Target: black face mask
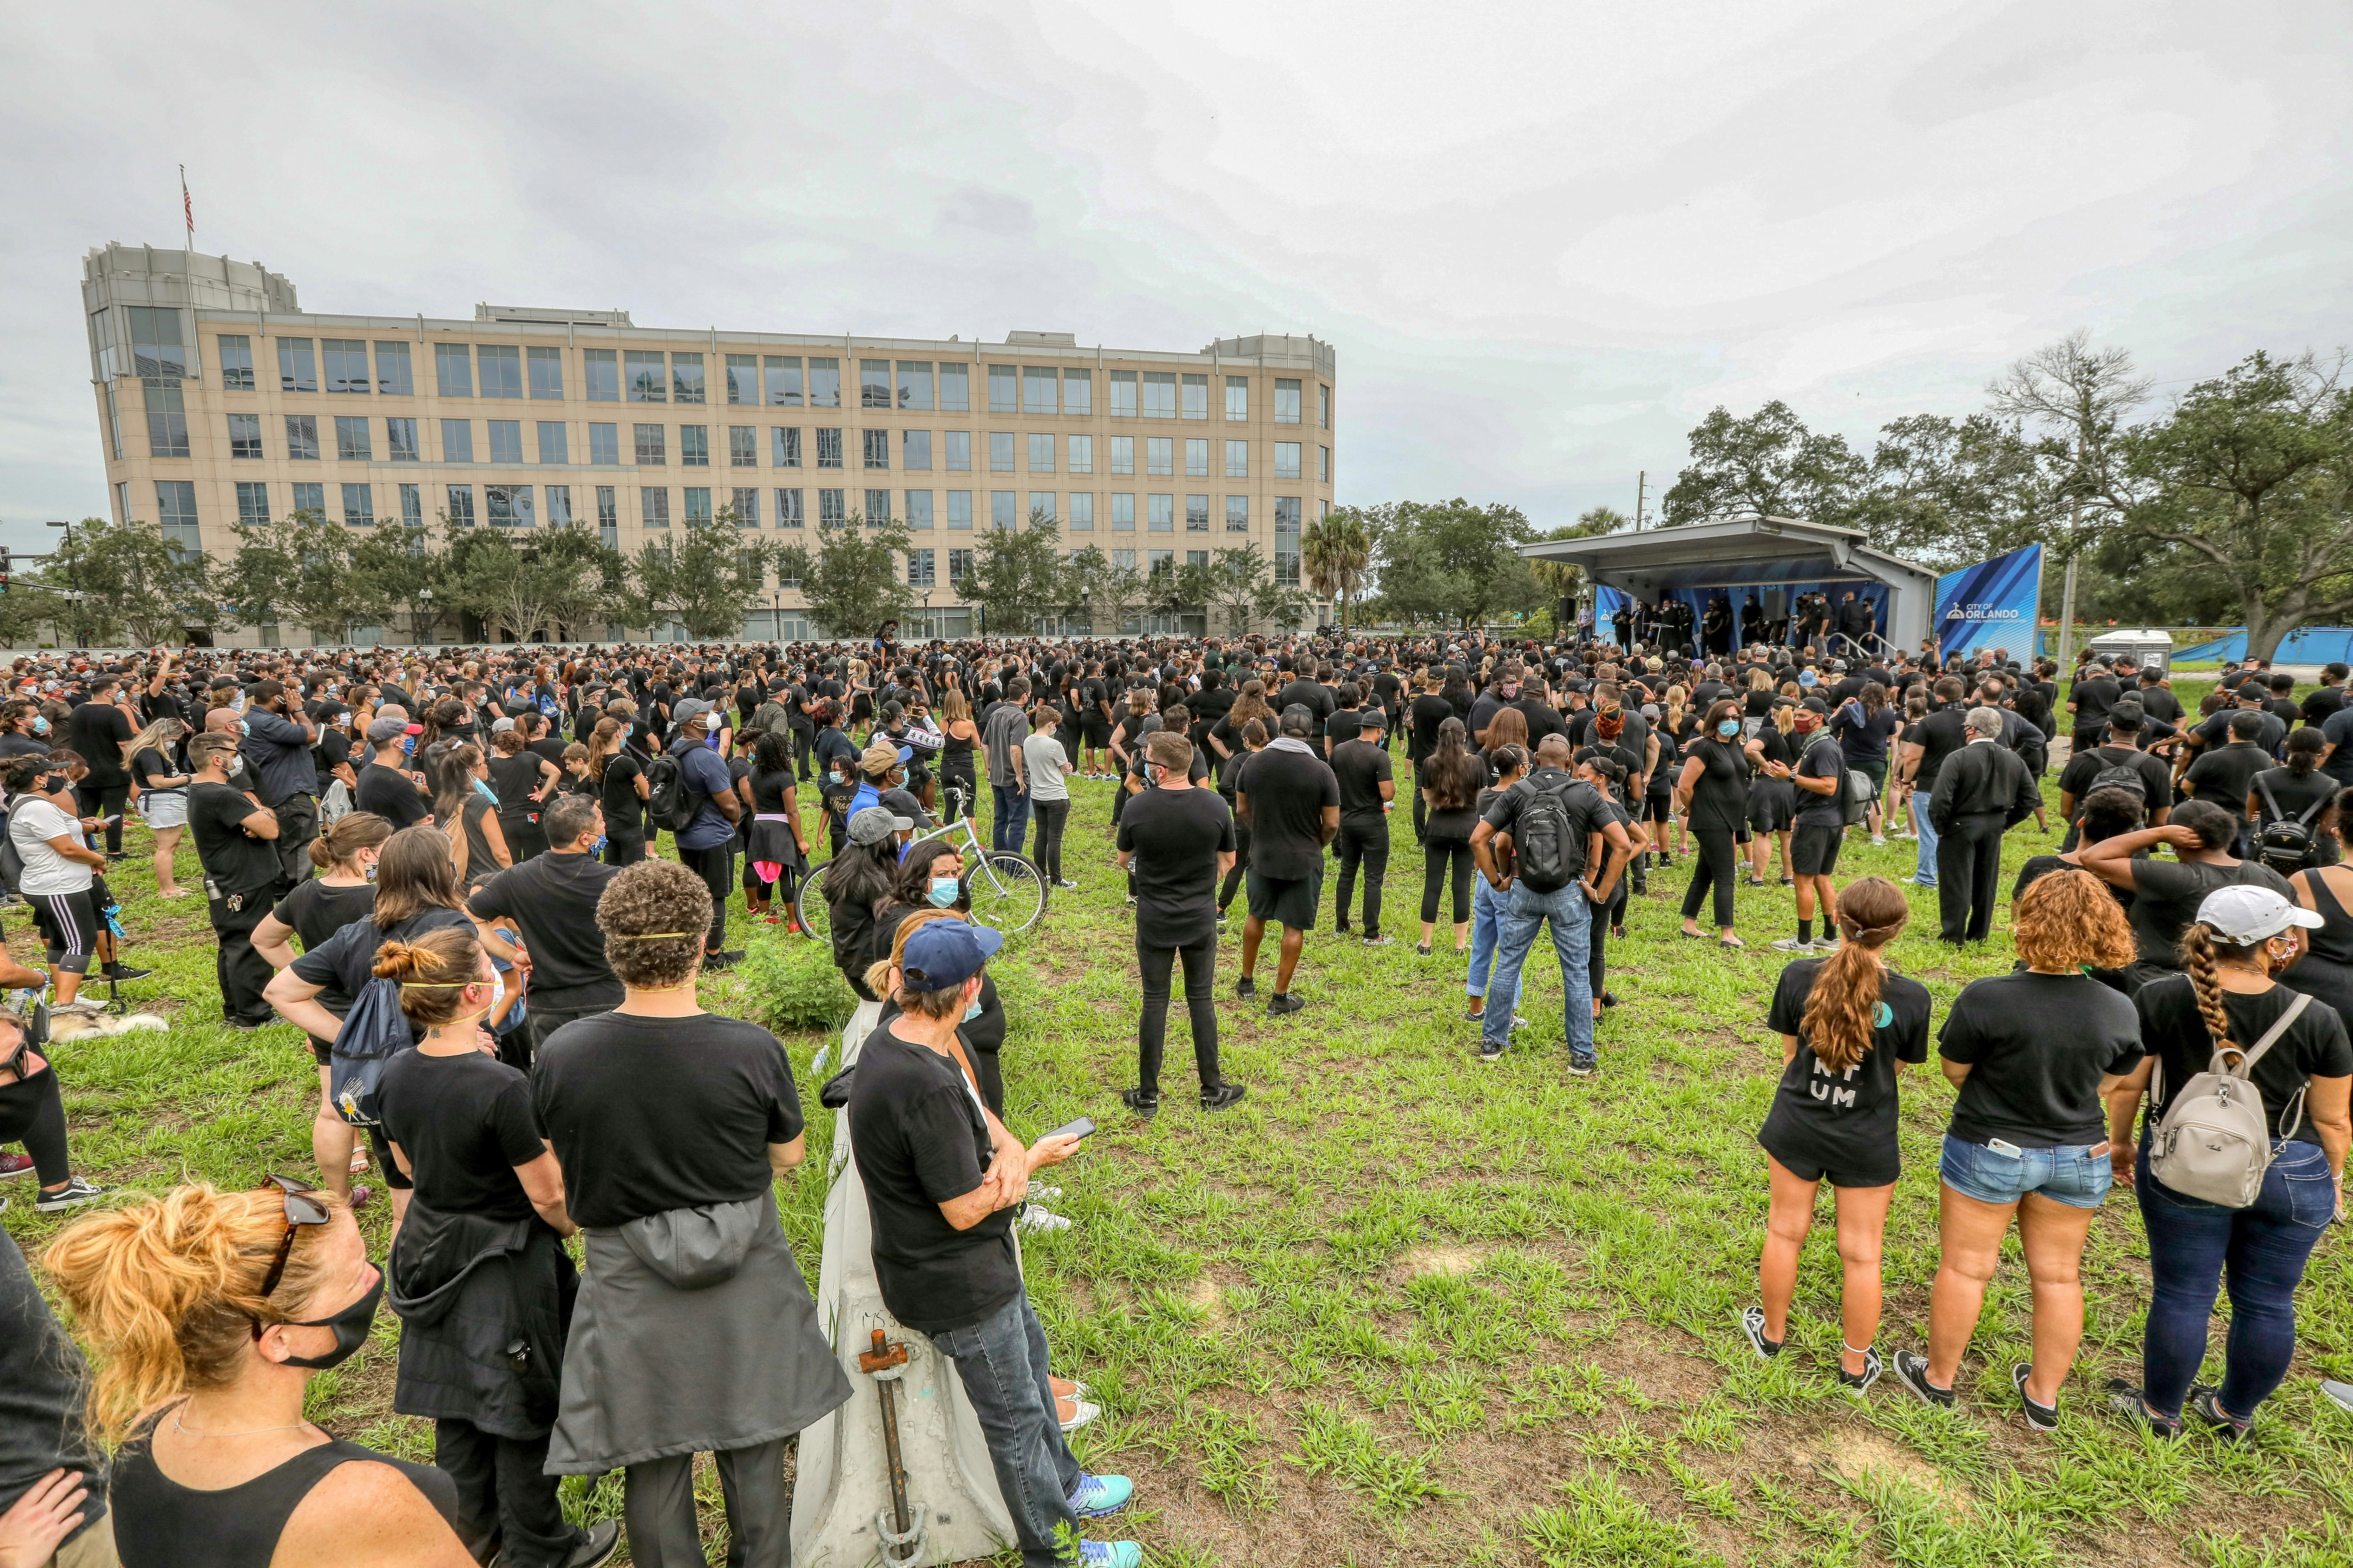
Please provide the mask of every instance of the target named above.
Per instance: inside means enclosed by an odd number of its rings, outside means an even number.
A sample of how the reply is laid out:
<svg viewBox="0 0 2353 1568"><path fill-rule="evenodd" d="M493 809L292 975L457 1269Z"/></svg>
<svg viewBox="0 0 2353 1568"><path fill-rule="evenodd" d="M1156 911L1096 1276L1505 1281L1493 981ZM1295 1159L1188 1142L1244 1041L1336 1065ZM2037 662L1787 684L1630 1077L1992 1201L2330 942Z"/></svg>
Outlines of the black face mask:
<svg viewBox="0 0 2353 1568"><path fill-rule="evenodd" d="M332 1328L337 1343L332 1352L318 1357L288 1357L283 1364L311 1370L332 1369L350 1358L365 1343L385 1289L385 1279L380 1268L373 1287L358 1300L327 1319L293 1322L285 1326Z"/></svg>

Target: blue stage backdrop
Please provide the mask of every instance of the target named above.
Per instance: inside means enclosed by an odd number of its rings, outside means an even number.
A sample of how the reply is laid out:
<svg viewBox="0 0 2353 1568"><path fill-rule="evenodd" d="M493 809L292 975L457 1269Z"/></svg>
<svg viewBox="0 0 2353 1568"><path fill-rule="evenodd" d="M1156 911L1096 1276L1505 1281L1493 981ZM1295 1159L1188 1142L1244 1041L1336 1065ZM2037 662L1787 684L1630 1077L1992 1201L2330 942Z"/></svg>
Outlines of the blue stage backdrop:
<svg viewBox="0 0 2353 1568"><path fill-rule="evenodd" d="M1603 641L1615 640L1614 617L1628 602L1630 596L1620 589L1598 584L1594 587L1594 628L1597 638Z"/></svg>
<svg viewBox="0 0 2353 1568"><path fill-rule="evenodd" d="M1982 648L2001 647L2023 660L2033 647L2038 612L2042 547L2037 543L1944 575L1938 579L1936 605L1936 633L1942 654L1974 653Z"/></svg>

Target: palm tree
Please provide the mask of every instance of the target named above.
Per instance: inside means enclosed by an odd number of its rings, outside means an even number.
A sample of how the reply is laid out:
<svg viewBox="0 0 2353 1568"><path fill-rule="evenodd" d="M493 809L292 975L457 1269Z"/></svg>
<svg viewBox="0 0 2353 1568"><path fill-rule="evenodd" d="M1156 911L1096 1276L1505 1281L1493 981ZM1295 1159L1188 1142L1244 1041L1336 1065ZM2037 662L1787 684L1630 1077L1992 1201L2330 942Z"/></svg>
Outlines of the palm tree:
<svg viewBox="0 0 2353 1568"><path fill-rule="evenodd" d="M1341 635L1346 636L1348 603L1362 588L1372 553L1370 532L1353 509L1343 508L1319 519L1303 529L1301 540L1301 564L1309 583L1317 594L1338 600Z"/></svg>

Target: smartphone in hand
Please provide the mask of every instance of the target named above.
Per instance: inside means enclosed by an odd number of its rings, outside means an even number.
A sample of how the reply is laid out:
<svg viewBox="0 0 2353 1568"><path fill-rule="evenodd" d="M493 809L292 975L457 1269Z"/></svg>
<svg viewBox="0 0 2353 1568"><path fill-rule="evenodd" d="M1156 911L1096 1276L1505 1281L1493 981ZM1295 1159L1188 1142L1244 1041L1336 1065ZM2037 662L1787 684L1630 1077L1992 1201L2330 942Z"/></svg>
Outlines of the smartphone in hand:
<svg viewBox="0 0 2353 1568"><path fill-rule="evenodd" d="M1098 1129L1091 1118L1083 1116L1042 1136L1040 1142L1067 1136L1083 1140Z"/></svg>

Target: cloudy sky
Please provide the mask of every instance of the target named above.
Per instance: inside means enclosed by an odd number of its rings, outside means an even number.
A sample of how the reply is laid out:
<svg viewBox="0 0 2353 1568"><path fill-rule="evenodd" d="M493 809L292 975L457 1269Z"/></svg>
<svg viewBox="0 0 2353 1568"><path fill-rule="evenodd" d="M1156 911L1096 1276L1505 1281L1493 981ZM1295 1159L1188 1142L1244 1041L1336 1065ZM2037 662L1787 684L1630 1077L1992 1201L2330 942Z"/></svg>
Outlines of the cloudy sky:
<svg viewBox="0 0 2353 1568"><path fill-rule="evenodd" d="M37 543L42 520L105 510L78 282L82 251L96 242L179 244L179 163L195 188L198 244L286 273L311 310L468 317L475 301L626 307L640 323L983 338L1039 327L1117 346L1179 349L1255 330L1312 332L1337 345L1340 496L1351 502L1460 495L1519 503L1543 526L1671 481L1698 417L1776 398L1859 439L1906 411L1965 412L2009 359L2081 326L2177 388L2255 348L2332 347L2353 338L2353 121L2345 100L2353 13L2342 1L1779 0L1774 4L1456 4L897 5L855 6L119 5L19 11L0 68L0 543Z"/></svg>

